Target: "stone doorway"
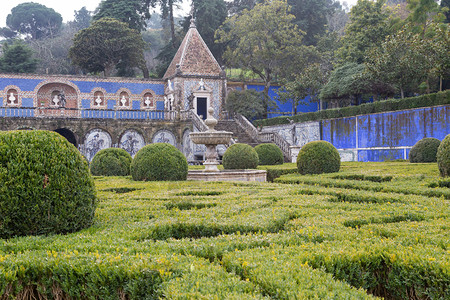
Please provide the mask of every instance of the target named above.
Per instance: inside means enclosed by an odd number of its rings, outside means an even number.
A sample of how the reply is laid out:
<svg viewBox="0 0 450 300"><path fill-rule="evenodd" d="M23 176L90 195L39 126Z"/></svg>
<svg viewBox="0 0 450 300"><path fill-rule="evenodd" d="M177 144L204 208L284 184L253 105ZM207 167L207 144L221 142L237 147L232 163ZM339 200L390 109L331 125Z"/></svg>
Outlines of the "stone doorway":
<svg viewBox="0 0 450 300"><path fill-rule="evenodd" d="M54 130L54 131L58 133L65 138L72 144L77 148L78 148L78 144L74 133L70 130L66 128L61 128Z"/></svg>

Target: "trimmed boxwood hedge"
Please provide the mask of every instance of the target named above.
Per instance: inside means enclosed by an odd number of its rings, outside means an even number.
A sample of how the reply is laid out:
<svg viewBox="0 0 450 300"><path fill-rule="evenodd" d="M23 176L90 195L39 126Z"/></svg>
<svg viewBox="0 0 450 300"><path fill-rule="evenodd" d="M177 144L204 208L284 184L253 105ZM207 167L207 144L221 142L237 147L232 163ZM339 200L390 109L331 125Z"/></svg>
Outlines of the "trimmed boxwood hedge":
<svg viewBox="0 0 450 300"><path fill-rule="evenodd" d="M278 146L272 143L266 143L258 145L254 148L258 155L259 159L259 165L278 165L283 164L284 160L283 152L281 150Z"/></svg>
<svg viewBox="0 0 450 300"><path fill-rule="evenodd" d="M254 148L249 145L241 143L236 143L229 147L225 152L222 159L222 162L224 169L255 169L258 165L259 160L258 155Z"/></svg>
<svg viewBox="0 0 450 300"><path fill-rule="evenodd" d="M325 119L341 118L367 114L377 113L410 109L441 105L450 105L450 90L446 90L446 91L401 99L393 99L363 104L359 105L333 109L328 109L315 112L304 113L299 115L287 117L279 117L254 121L255 126L268 126L284 124L289 124L291 119L295 122L302 122L317 121Z"/></svg>
<svg viewBox="0 0 450 300"><path fill-rule="evenodd" d="M308 143L301 148L297 157L297 162L298 172L303 175L306 174L314 174L329 173L338 172L340 168L340 157L339 153L335 147L331 143L324 141L314 141Z"/></svg>
<svg viewBox="0 0 450 300"><path fill-rule="evenodd" d="M412 163L428 163L437 161L436 157L438 148L440 144L440 140L435 138L423 138L416 143L411 149L409 155L409 161Z"/></svg>
<svg viewBox="0 0 450 300"><path fill-rule="evenodd" d="M62 136L55 132L45 131L10 131L0 133L0 238L8 238L16 236L74 232L90 226L93 221L97 200L94 184L86 162L78 150Z"/></svg>
<svg viewBox="0 0 450 300"><path fill-rule="evenodd" d="M441 142L437 152L437 162L441 177L450 177L450 135L449 133Z"/></svg>
<svg viewBox="0 0 450 300"><path fill-rule="evenodd" d="M90 168L92 175L99 176L126 176L130 174L130 166L132 161L132 157L126 150L119 148L106 148L108 149L103 149L96 153L90 165Z"/></svg>
<svg viewBox="0 0 450 300"><path fill-rule="evenodd" d="M188 165L186 157L175 147L173 145L166 143L156 143L145 146L138 151L131 164L131 173L133 180L140 181L179 181L187 179L188 169Z"/></svg>

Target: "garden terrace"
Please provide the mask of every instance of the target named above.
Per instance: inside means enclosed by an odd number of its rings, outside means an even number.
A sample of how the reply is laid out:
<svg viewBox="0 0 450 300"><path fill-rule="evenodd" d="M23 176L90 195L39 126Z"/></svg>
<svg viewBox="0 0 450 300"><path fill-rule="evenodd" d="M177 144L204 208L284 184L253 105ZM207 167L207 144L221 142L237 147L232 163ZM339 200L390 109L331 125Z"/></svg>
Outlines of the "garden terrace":
<svg viewBox="0 0 450 300"><path fill-rule="evenodd" d="M93 227L72 234L13 238L0 241L0 300L11 296L22 300L27 297L120 299L187 298L251 299L374 299L379 296L388 299L448 299L450 295L449 201L450 191L440 180L436 164L411 164L407 162L343 163L340 172L314 176L282 175L272 183L219 182L136 182L129 177L94 177L100 200ZM291 164L280 166L282 174L293 168Z"/></svg>

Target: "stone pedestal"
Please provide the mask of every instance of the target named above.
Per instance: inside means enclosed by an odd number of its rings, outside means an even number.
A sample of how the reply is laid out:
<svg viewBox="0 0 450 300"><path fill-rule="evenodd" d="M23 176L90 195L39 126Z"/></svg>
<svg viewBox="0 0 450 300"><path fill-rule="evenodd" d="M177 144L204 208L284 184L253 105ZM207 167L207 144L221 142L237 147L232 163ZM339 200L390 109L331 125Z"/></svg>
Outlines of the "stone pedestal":
<svg viewBox="0 0 450 300"><path fill-rule="evenodd" d="M262 182L267 182L267 171L263 170L230 170L212 171L206 172L203 170L190 170L188 174L187 180L213 181L239 181Z"/></svg>
<svg viewBox="0 0 450 300"><path fill-rule="evenodd" d="M302 147L303 146L291 146L289 147L290 151L291 161L292 163L296 163L297 161L297 157L299 152Z"/></svg>

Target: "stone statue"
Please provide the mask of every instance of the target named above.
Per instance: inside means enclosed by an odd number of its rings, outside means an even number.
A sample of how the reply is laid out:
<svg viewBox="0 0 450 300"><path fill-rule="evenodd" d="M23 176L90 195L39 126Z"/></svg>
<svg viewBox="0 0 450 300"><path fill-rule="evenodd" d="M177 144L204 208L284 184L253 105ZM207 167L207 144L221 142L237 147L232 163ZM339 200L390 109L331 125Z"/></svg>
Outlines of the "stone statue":
<svg viewBox="0 0 450 300"><path fill-rule="evenodd" d="M9 97L8 99L11 104L14 104L16 102L16 98L12 92L11 92Z"/></svg>
<svg viewBox="0 0 450 300"><path fill-rule="evenodd" d="M52 100L54 106L58 106L60 101L60 100L57 94L55 94Z"/></svg>
<svg viewBox="0 0 450 300"><path fill-rule="evenodd" d="M60 101L60 107L65 107L66 103L66 101L64 92L60 92L62 93L58 94L58 97Z"/></svg>
<svg viewBox="0 0 450 300"><path fill-rule="evenodd" d="M100 96L99 94L95 100L96 105L99 106L101 105L102 101L101 97Z"/></svg>
<svg viewBox="0 0 450 300"><path fill-rule="evenodd" d="M125 97L125 95L123 95L120 101L121 102L121 106L125 106L127 101Z"/></svg>

